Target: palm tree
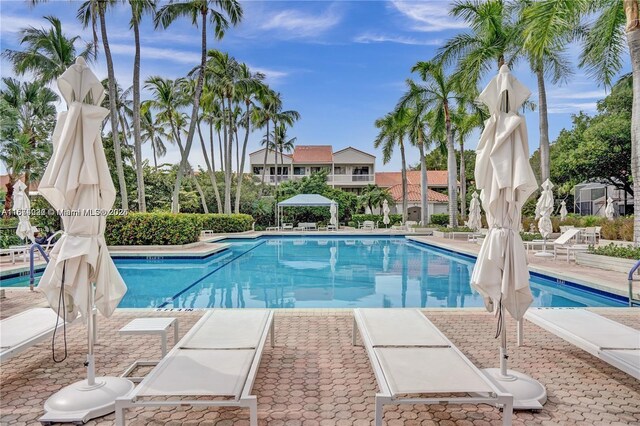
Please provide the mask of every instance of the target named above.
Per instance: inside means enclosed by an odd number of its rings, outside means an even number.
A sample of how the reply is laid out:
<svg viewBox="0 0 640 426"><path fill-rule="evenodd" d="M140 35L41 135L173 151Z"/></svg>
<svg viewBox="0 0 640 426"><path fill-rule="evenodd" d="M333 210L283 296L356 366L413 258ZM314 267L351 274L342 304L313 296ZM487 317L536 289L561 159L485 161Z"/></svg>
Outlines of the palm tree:
<svg viewBox="0 0 640 426"><path fill-rule="evenodd" d="M292 152L296 141L298 137L289 138L287 132L287 125L283 120L274 125L272 136L273 143L275 148L275 160L276 178L275 185L276 203L278 199L278 153L280 153L281 163L282 165L284 152Z"/></svg>
<svg viewBox="0 0 640 426"><path fill-rule="evenodd" d="M152 148L154 164L154 169L157 170L158 166L157 158L166 155L166 147L164 144L163 139L168 139L169 135L167 134L163 124L156 117L154 118L151 111L151 106L148 102L144 102L141 106L141 143L149 142Z"/></svg>
<svg viewBox="0 0 640 426"><path fill-rule="evenodd" d="M131 23L131 27L134 33L135 53L134 57L133 74L133 126L134 148L136 163L136 173L138 193L138 208L140 212L146 212L145 189L142 160L141 118L140 81L140 42L139 25L143 15L147 13L155 14L156 0L129 0L132 14Z"/></svg>
<svg viewBox="0 0 640 426"><path fill-rule="evenodd" d="M182 154L184 149L181 142L178 123L181 119L181 115L180 108L186 104L186 100L181 89L181 84L179 80L164 79L158 76L151 76L145 82L145 88L151 92L152 98L148 103L149 107L157 111L157 118L160 122L169 125L170 131L170 140L177 143Z"/></svg>
<svg viewBox="0 0 640 426"><path fill-rule="evenodd" d="M108 39L108 35L105 16L107 7L115 4L115 0L88 0L82 3L77 13L77 17L83 24L85 28L90 24L95 28L96 18L99 22L103 47L107 64L108 86L110 118L110 124L113 141L117 176L123 210L128 210L128 197L123 165L119 133L117 98L115 75L112 56Z"/></svg>
<svg viewBox="0 0 640 426"><path fill-rule="evenodd" d="M201 97L201 114L199 118L198 129L202 149L211 183L213 188L217 206L217 210L219 213L223 211L222 204L215 174L216 170L215 162L214 139L214 127L217 133L219 143L221 144L221 135L220 137L222 115L219 98L208 78L204 85ZM210 156L208 155L201 127L202 120L209 125L209 132Z"/></svg>
<svg viewBox="0 0 640 426"><path fill-rule="evenodd" d="M61 21L53 16L47 16L43 17L51 24L50 29L29 27L20 31L20 44L27 46L24 51L7 49L1 54L12 62L14 71L18 76L30 71L38 81L47 84L58 77L71 65L75 62L76 57L82 57L89 62L95 51L92 43L86 43L79 53L74 45L81 40L80 36L68 37L62 31Z"/></svg>
<svg viewBox="0 0 640 426"><path fill-rule="evenodd" d="M407 194L407 170L404 141L404 137L408 128L407 109L403 107L398 107L394 111L375 121L375 126L380 130L374 142L374 147L378 148L382 145L383 153L383 160L384 164L388 163L391 159L394 149L396 145L400 148L402 165L401 173L402 175L402 214L403 222L406 222L408 205Z"/></svg>
<svg viewBox="0 0 640 426"><path fill-rule="evenodd" d="M217 39L221 39L230 25L235 25L241 20L243 11L238 0L186 0L173 2L164 6L159 10L154 19L156 27L161 26L165 29L180 17L186 17L190 19L193 25L197 25L200 20L201 32L201 59L194 96L190 124L184 151L177 173L173 192L172 211L178 212L179 194L182 176L186 170L189 155L195 133L200 100L205 74L207 51L207 23L208 19L214 26L214 34Z"/></svg>
<svg viewBox="0 0 640 426"><path fill-rule="evenodd" d="M457 87L455 78L451 76L446 76L442 63L431 61L427 62L421 61L412 67L412 72L417 72L425 84L417 84L408 80L409 89L408 96L418 98L423 105L434 110L434 125L436 132L443 129L446 136L448 179L449 217L449 224L452 228L457 226L457 212L458 208L457 199L457 170L450 109L452 101L460 100L455 91ZM401 101L405 100L406 96Z"/></svg>

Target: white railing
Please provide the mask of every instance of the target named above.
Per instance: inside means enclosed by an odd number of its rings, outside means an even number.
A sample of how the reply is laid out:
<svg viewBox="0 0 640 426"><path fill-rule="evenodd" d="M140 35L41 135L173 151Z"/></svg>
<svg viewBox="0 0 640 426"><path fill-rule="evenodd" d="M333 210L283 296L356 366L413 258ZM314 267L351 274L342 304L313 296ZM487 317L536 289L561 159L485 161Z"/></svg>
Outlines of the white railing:
<svg viewBox="0 0 640 426"><path fill-rule="evenodd" d="M368 175L327 175L327 182L337 184L363 184L373 183L375 180L375 175L372 174ZM277 177L277 181L282 182L292 180L298 180L311 175L281 175ZM276 175L264 175L264 182L269 183L276 183ZM254 177L260 180L262 179L262 174L254 174Z"/></svg>

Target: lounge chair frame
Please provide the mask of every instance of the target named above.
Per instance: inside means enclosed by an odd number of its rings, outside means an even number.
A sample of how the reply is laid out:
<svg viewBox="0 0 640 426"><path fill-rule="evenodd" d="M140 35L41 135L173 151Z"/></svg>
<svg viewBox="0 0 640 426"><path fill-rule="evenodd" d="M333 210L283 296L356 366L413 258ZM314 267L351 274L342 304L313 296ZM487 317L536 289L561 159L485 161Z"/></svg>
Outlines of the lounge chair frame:
<svg viewBox="0 0 640 426"><path fill-rule="evenodd" d="M359 309L355 309L353 316L352 344L357 346L357 331L359 331L363 344L372 366L380 390L375 396L375 426L382 426L383 412L384 405L421 404L441 404L445 403L452 404L502 404L503 418L503 425L508 426L512 424L513 406L513 396L499 390L477 368L440 330L436 328L439 335L449 342L450 346L428 346L434 348L448 347L455 351L465 363L473 369L478 370L478 376L482 378L487 385L494 390L492 394L466 397L438 396L431 398L418 398L396 397L392 392L385 375L384 370L374 350L375 348L368 332L366 325Z"/></svg>
<svg viewBox="0 0 640 426"><path fill-rule="evenodd" d="M209 311L201 318L160 362L130 394L116 400L115 404L116 420L116 425L125 426L125 412L127 408L136 407L192 406L223 407L235 407L250 408L250 426L258 426L257 411L257 397L251 393L260 363L267 337L269 334L271 346L275 343L273 311L269 311L267 321L255 351L252 363L249 369L245 383L238 399L220 400L185 400L169 398L165 400L138 400L138 391L143 388L146 380L150 380L156 371L162 371L162 367L167 363L180 351L189 351L181 348L183 342L188 342L192 335L196 333L202 324L212 315L214 311Z"/></svg>

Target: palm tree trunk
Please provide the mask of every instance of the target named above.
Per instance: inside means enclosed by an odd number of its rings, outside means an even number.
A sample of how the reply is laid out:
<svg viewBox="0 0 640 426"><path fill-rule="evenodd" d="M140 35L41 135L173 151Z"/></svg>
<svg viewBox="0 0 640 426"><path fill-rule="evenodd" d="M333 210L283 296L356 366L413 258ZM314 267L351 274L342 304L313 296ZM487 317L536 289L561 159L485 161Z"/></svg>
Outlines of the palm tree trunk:
<svg viewBox="0 0 640 426"><path fill-rule="evenodd" d="M223 153L226 152L223 148L223 143L222 138L220 134L220 129L216 130L219 148L220 164L221 171L224 175L225 171L225 165L224 160Z"/></svg>
<svg viewBox="0 0 640 426"><path fill-rule="evenodd" d="M217 210L218 213L222 213L223 210L217 183L217 179L215 173L215 163L214 146L213 142L214 138L213 131L213 124L209 123L210 146L211 150L211 164L210 168L211 180L216 200ZM206 150L203 149L206 157ZM207 164L208 168L210 166Z"/></svg>
<svg viewBox="0 0 640 426"><path fill-rule="evenodd" d="M243 174L245 162L246 150L248 142L248 138L250 131L250 122L251 104L247 102L246 118L246 122L245 129L246 131L243 144L240 164L238 170L238 178L236 191L235 208L235 213L238 214L239 213L241 192L243 178Z"/></svg>
<svg viewBox="0 0 640 426"><path fill-rule="evenodd" d="M225 185L225 201L224 210L225 214L231 214L232 210L231 205L231 188L233 175L232 166L233 139L233 130L234 124L233 122L231 97L227 97L229 125L228 128L228 136L226 148L227 150L225 154L226 165L225 170L226 174Z"/></svg>
<svg viewBox="0 0 640 426"><path fill-rule="evenodd" d="M199 194L203 208L204 213L207 214L209 213L208 207L206 203L206 199L204 193L196 175L194 174L193 178L196 189Z"/></svg>
<svg viewBox="0 0 640 426"><path fill-rule="evenodd" d="M466 167L464 155L464 139L461 135L460 142L460 173L459 171L460 179L460 205L461 217L463 221L466 217Z"/></svg>
<svg viewBox="0 0 640 426"><path fill-rule="evenodd" d="M625 8L627 12L628 27L627 38L628 45L631 58L633 87L633 96L631 126L631 138L632 152L631 156L634 196L634 244L640 247L640 25L638 22L638 10L637 5L633 10L631 2L625 2ZM632 13L628 12L630 8Z"/></svg>
<svg viewBox="0 0 640 426"><path fill-rule="evenodd" d="M157 157L155 143L153 134L151 140L151 144L153 155L154 164L154 168L157 172L158 167L157 162Z"/></svg>
<svg viewBox="0 0 640 426"><path fill-rule="evenodd" d="M190 124L184 151L177 173L173 191L172 210L173 213L178 213L179 209L179 193L181 185L181 181L187 166L188 159L194 137L201 94L203 85L206 62L206 51L207 43L206 39L207 17L207 11L206 9L201 12L202 23L201 21L201 62L193 100L193 105Z"/></svg>
<svg viewBox="0 0 640 426"><path fill-rule="evenodd" d="M278 215L278 206L277 208L278 200L278 181L279 177L278 170L278 147L277 140L275 136L276 133L274 129L274 152L275 174L275 186L274 193L275 205L274 203L275 209L275 222L276 226L279 226ZM275 130L275 123L274 128Z"/></svg>
<svg viewBox="0 0 640 426"><path fill-rule="evenodd" d="M110 119L117 174L121 200L122 209L128 211L128 198L121 153L120 141L118 131L118 114L116 100L115 74L107 34L104 5L99 6L99 15L103 45L107 64L108 78L108 85L110 109Z"/></svg>
<svg viewBox="0 0 640 426"><path fill-rule="evenodd" d="M540 163L541 181L543 182L550 177L549 138L549 130L547 106L546 91L544 77L544 72L541 65L536 71L537 81L538 85L539 103L538 107L539 111L540 152Z"/></svg>
<svg viewBox="0 0 640 426"><path fill-rule="evenodd" d="M458 224L457 219L457 181L456 177L457 171L453 135L451 127L451 122L448 109L448 105L445 104L445 120L446 126L447 148L448 157L447 161L448 177L448 187L449 209L449 225L456 228Z"/></svg>
<svg viewBox="0 0 640 426"><path fill-rule="evenodd" d="M418 140L418 147L420 156L421 178L421 217L422 225L425 226L429 223L428 200L428 181L426 165L426 159L424 149L424 143L422 139L422 135L419 135Z"/></svg>
<svg viewBox="0 0 640 426"><path fill-rule="evenodd" d="M142 161L142 148L140 122L140 46L139 23L134 15L133 22L133 26L135 45L135 50L133 72L133 123L134 143L136 166L136 173L138 193L138 208L140 212L146 212L145 188Z"/></svg>
<svg viewBox="0 0 640 426"><path fill-rule="evenodd" d="M266 165L268 156L269 146L269 125L270 121L268 118L266 124L266 129L267 133L266 134L266 138L265 153L263 162L262 181L263 185L265 183L266 169Z"/></svg>
<svg viewBox="0 0 640 426"><path fill-rule="evenodd" d="M408 204L407 195L407 171L406 162L405 149L402 137L400 137L399 144L401 153L402 167L401 171L402 179L402 199L403 197L402 206L402 217L403 223L406 223L407 217Z"/></svg>

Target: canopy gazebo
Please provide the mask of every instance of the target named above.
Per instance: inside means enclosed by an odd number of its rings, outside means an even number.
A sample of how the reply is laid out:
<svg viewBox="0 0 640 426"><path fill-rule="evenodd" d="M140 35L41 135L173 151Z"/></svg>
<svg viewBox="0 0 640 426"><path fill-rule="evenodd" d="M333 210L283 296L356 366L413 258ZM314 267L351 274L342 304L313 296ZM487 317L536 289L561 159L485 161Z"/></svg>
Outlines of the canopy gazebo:
<svg viewBox="0 0 640 426"><path fill-rule="evenodd" d="M335 206L336 212L336 226L337 224L338 203L319 194L300 194L280 202L277 205L277 226L280 226L280 218L282 217L282 213L285 207L330 207Z"/></svg>

